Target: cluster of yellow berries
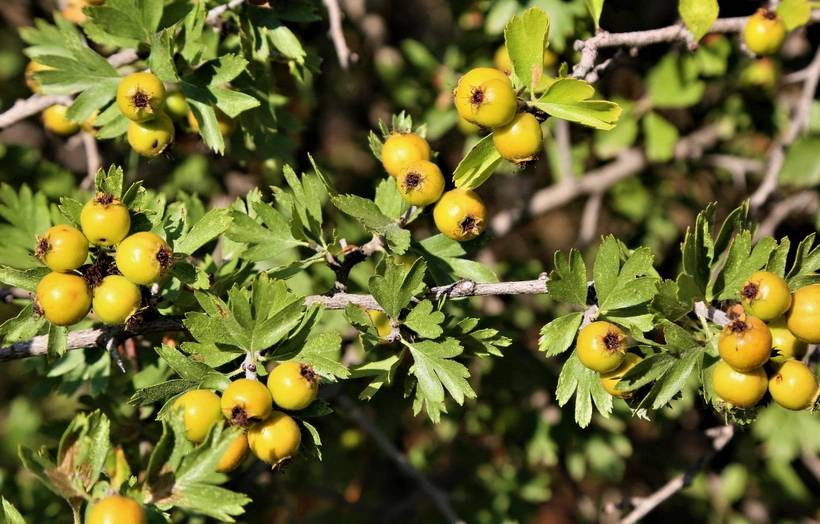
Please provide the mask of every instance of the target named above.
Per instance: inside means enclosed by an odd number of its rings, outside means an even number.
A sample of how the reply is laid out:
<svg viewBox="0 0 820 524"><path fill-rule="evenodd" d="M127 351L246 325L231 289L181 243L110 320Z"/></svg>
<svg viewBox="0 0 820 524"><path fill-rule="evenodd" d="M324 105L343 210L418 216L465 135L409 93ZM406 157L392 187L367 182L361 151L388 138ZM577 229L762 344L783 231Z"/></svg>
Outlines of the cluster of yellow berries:
<svg viewBox="0 0 820 524"><path fill-rule="evenodd" d="M725 401L737 407L751 407L758 403L767 391L778 404L787 409L800 410L813 406L818 386L815 375L800 359L807 349L807 343L820 343L820 284L805 286L791 293L784 279L771 272L760 271L753 274L741 288L742 308L735 306L729 310L729 321L719 336L718 347L721 359L714 369L713 383L716 394ZM762 367L769 361L776 372L770 379Z"/></svg>
<svg viewBox="0 0 820 524"><path fill-rule="evenodd" d="M116 101L121 113L129 120L127 131L127 139L133 150L143 156L154 157L162 153L165 149L174 139L174 126L172 120L164 111L166 95L165 88L161 80L157 76L147 72L134 72L121 79L117 90Z"/></svg>
<svg viewBox="0 0 820 524"><path fill-rule="evenodd" d="M276 366L268 376L267 387L257 380L244 378L233 381L219 398L212 390L200 389L190 391L180 396L173 405L183 411L186 439L198 444L204 441L213 426L225 419L229 424L246 429L232 443L220 459L217 470L224 473L235 469L245 458L249 450L260 460L275 466L284 464L295 456L301 443L300 429L293 418L281 411L275 410L274 406L290 411L306 409L317 398L319 377L310 365L294 361L287 361Z"/></svg>
<svg viewBox="0 0 820 524"><path fill-rule="evenodd" d="M811 407L817 399L818 385L814 373L800 359L807 349L807 343L820 343L820 284L805 286L791 294L785 280L771 272L761 271L753 274L743 286L741 292L743 306L733 306L729 311L729 321L719 335L718 348L721 359L716 365L712 379L715 392L720 398L736 407L747 408L758 403L768 391L775 402L786 409L799 410ZM629 393L618 390L616 386L625 373L641 361L639 356L626 352L626 337L622 330L609 322L599 321L589 324L579 332L576 348L578 357L584 366L601 373L601 384L610 394L623 398ZM763 367L770 361L775 373L769 379Z"/></svg>
<svg viewBox="0 0 820 524"><path fill-rule="evenodd" d="M482 200L473 190L456 188L444 193L445 183L444 176L436 164L430 161L431 153L429 145L425 139L415 133L403 133L397 132L388 136L383 145L381 153L382 164L389 175L395 178L398 190L404 200L412 205L421 207L436 203L433 215L436 226L441 233L450 238L459 241L466 241L475 238L482 233L486 225L486 208Z"/></svg>
<svg viewBox="0 0 820 524"><path fill-rule="evenodd" d="M100 193L84 205L80 217L82 231L68 224L55 225L36 238L35 255L52 271L40 280L36 289L36 305L40 313L52 324L66 326L80 321L92 310L102 322L111 325L123 324L142 307L142 295L139 285L149 285L157 281L173 264L172 250L162 238L151 232L138 232L129 236L131 221L128 209L120 200L110 195ZM89 253L89 243L99 248L97 262L84 277L77 272L85 263ZM105 261L103 250L115 248L114 259L119 274L115 274Z"/></svg>

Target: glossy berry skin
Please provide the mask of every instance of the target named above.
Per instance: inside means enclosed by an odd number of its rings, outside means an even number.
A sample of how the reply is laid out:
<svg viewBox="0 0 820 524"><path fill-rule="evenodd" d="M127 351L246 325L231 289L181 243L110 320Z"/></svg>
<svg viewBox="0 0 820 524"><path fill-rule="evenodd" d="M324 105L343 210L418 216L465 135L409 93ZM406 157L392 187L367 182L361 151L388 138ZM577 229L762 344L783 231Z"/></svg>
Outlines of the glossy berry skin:
<svg viewBox="0 0 820 524"><path fill-rule="evenodd" d="M174 91L167 94L164 103L164 112L174 120L180 120L185 119L190 112L186 97L180 91Z"/></svg>
<svg viewBox="0 0 820 524"><path fill-rule="evenodd" d="M36 298L37 304L43 315L50 323L60 326L66 326L74 324L83 319L89 311L91 306L91 293L85 279L73 273L65 273L51 272L41 279L36 289Z"/></svg>
<svg viewBox="0 0 820 524"><path fill-rule="evenodd" d="M266 419L272 410L272 400L271 395L265 385L258 381L252 379L242 378L231 382L223 393L221 400L221 408L223 416L232 424L244 427L256 422Z"/></svg>
<svg viewBox="0 0 820 524"><path fill-rule="evenodd" d="M798 338L806 342L814 344L820 343L820 283L803 287L795 291L793 295L792 305L786 316L787 327Z"/></svg>
<svg viewBox="0 0 820 524"><path fill-rule="evenodd" d="M148 285L157 281L173 265L173 254L169 246L161 237L151 232L139 232L125 238L117 247L115 259L118 268L122 275L135 284Z"/></svg>
<svg viewBox="0 0 820 524"><path fill-rule="evenodd" d="M773 273L765 271L757 271L741 286L741 301L746 312L764 321L773 320L783 315L790 307L792 298L788 285L783 278Z"/></svg>
<svg viewBox="0 0 820 524"><path fill-rule="evenodd" d="M117 88L116 101L121 112L125 117L134 122L143 122L153 119L162 113L165 97L165 89L163 83L156 75L146 72L134 72L122 78Z"/></svg>
<svg viewBox="0 0 820 524"><path fill-rule="evenodd" d="M767 389L767 377L765 371L761 368L756 368L746 372L738 371L721 359L715 366L712 376L714 391L720 398L736 407L746 408L751 407L758 403L765 394Z"/></svg>
<svg viewBox="0 0 820 524"><path fill-rule="evenodd" d="M147 522L145 513L141 504L131 498L118 495L112 495L104 498L95 504L90 510L88 514L87 524L144 524Z"/></svg>
<svg viewBox="0 0 820 524"><path fill-rule="evenodd" d="M186 439L197 444L204 441L212 427L222 419L220 398L210 390L198 389L189 391L177 398L173 405L176 410L182 408Z"/></svg>
<svg viewBox="0 0 820 524"><path fill-rule="evenodd" d="M627 352L622 363L616 370L606 373L601 374L600 381L604 389L611 395L618 398L627 398L632 395L632 391L622 391L617 389L617 385L625 374L642 360L640 356Z"/></svg>
<svg viewBox="0 0 820 524"><path fill-rule="evenodd" d="M761 8L749 18L743 30L743 39L747 49L757 55L768 55L777 53L785 40L786 28L781 18L775 13L764 8Z"/></svg>
<svg viewBox="0 0 820 524"><path fill-rule="evenodd" d="M536 118L530 113L522 112L515 116L513 120L505 126L495 129L492 134L492 139L497 151L504 159L518 163L526 162L533 159L542 149L543 137L540 124Z"/></svg>
<svg viewBox="0 0 820 524"><path fill-rule="evenodd" d="M417 160L406 165L396 178L397 187L402 198L409 204L422 207L436 202L441 196L444 190L445 182L443 175L437 165L427 160Z"/></svg>
<svg viewBox="0 0 820 524"><path fill-rule="evenodd" d="M95 197L85 204L81 212L80 221L82 230L89 242L95 245L106 247L116 245L126 237L130 229L131 221L128 209L120 200L110 195L99 193Z"/></svg>
<svg viewBox="0 0 820 524"><path fill-rule="evenodd" d="M385 338L389 336L391 332L391 325L389 317L382 311L378 310L368 310L368 314L380 338Z"/></svg>
<svg viewBox="0 0 820 524"><path fill-rule="evenodd" d="M217 471L221 473L226 473L234 470L240 465L248 454L249 448L247 434L243 432L234 439L222 456L217 466Z"/></svg>
<svg viewBox="0 0 820 524"><path fill-rule="evenodd" d="M768 389L775 402L782 407L791 410L802 410L810 407L817 392L818 386L816 376L803 362L791 360L783 363L769 382Z"/></svg>
<svg viewBox="0 0 820 524"><path fill-rule="evenodd" d="M443 194L434 208L434 222L440 232L451 239L459 241L466 241L475 238L483 232L486 226L486 208L482 200L474 191L456 188Z"/></svg>
<svg viewBox="0 0 820 524"><path fill-rule="evenodd" d="M281 408L293 411L306 408L316 399L318 392L318 376L310 365L294 361L287 361L276 366L268 376L267 385L274 402Z"/></svg>
<svg viewBox="0 0 820 524"><path fill-rule="evenodd" d="M397 177L405 166L410 163L421 160L429 161L431 154L430 147L426 140L417 134L413 133L392 133L385 141L382 147L381 154L382 165L390 176Z"/></svg>
<svg viewBox="0 0 820 524"><path fill-rule="evenodd" d="M806 343L800 340L788 329L785 319L781 318L769 323L769 328L772 338L772 353L771 360L778 363L781 363L791 359L801 359L806 352L808 347Z"/></svg>
<svg viewBox="0 0 820 524"><path fill-rule="evenodd" d="M744 317L732 320L724 327L719 336L718 347L721 358L728 364L736 370L744 372L750 371L763 365L770 357L772 345L771 333L766 325L757 317L746 315Z"/></svg>
<svg viewBox="0 0 820 524"><path fill-rule="evenodd" d="M293 418L279 411L273 411L268 419L251 427L248 432L248 442L252 453L260 460L269 464L278 465L291 459L297 454L301 439L300 429Z"/></svg>
<svg viewBox="0 0 820 524"><path fill-rule="evenodd" d="M469 122L482 127L493 128L504 126L512 120L516 113L517 105L517 99L509 78L500 71L490 68L475 68L460 78L454 92L454 99L456 108L460 116Z"/></svg>
<svg viewBox="0 0 820 524"><path fill-rule="evenodd" d="M124 277L119 275L108 275L93 289L92 307L94 312L100 320L109 325L122 325L140 308L142 300L140 289L134 284Z"/></svg>
<svg viewBox="0 0 820 524"><path fill-rule="evenodd" d="M79 268L87 259L89 243L83 233L73 226L65 224L51 226L42 236L36 238L35 255L53 271L62 272L69 271Z"/></svg>
<svg viewBox="0 0 820 524"><path fill-rule="evenodd" d="M128 142L132 149L142 156L151 158L159 156L174 140L175 133L173 123L167 115L163 113L159 113L154 119L148 121L138 122L133 121L129 122L127 130L127 136Z"/></svg>
<svg viewBox="0 0 820 524"><path fill-rule="evenodd" d="M576 353L581 363L588 368L601 373L609 373L615 371L624 363L626 356L626 336L618 326L605 321L595 321L580 330L576 344Z"/></svg>
<svg viewBox="0 0 820 524"><path fill-rule="evenodd" d="M80 124L71 121L67 117L68 106L56 104L45 109L42 114L43 124L46 129L60 136L67 136L76 133L80 128Z"/></svg>

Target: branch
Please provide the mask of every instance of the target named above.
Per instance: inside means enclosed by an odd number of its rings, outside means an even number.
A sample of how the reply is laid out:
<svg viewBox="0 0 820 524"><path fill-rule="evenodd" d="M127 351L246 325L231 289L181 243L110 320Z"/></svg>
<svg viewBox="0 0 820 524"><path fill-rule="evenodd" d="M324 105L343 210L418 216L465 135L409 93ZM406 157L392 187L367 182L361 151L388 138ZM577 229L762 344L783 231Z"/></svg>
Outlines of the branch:
<svg viewBox="0 0 820 524"><path fill-rule="evenodd" d="M351 419L366 433L373 439L378 448L396 464L402 473L417 483L421 489L428 495L448 523L455 524L463 524L463 520L459 518L450 504L447 494L435 485L421 472L410 464L405 455L400 452L380 429L372 422L352 400L345 396L340 396L338 401Z"/></svg>
<svg viewBox="0 0 820 524"><path fill-rule="evenodd" d="M337 0L322 0L328 12L329 22L329 34L334 47L341 67L346 70L351 60L355 60L356 56L352 54L345 40L342 25L342 12Z"/></svg>
<svg viewBox="0 0 820 524"><path fill-rule="evenodd" d="M817 51L809 66L805 69L806 73L800 98L794 109L794 114L790 124L786 131L772 146L769 151L769 159L763 180L751 197L750 204L754 211L765 203L777 187L778 178L785 159L785 151L797 138L808 123L812 102L820 77L820 47Z"/></svg>
<svg viewBox="0 0 820 524"><path fill-rule="evenodd" d="M755 238L758 239L765 236L773 236L777 228L781 222L791 215L797 213L804 213L808 214L817 211L820 206L820 199L817 194L816 190L806 190L791 195L778 202L772 206L767 217L761 221L759 226L755 233Z"/></svg>
<svg viewBox="0 0 820 524"><path fill-rule="evenodd" d="M573 67L572 77L594 81L588 76L594 73L596 77L601 68L595 68L599 50L603 48L624 47L635 49L660 43L683 42L691 46L697 45L692 34L688 30L683 23L678 23L666 27L643 31L612 33L602 30L592 37L585 40L576 41L574 45L575 50L581 52L581 60ZM709 33L731 33L740 32L745 26L748 16L717 19L709 29ZM812 12L810 22L820 22L820 10Z"/></svg>
<svg viewBox="0 0 820 524"><path fill-rule="evenodd" d="M694 478L712 459L720 451L731 441L735 433L734 425L727 425L707 430L707 435L712 438L712 449L686 471L676 476L655 492L649 496L641 499L630 513L620 520L620 524L635 524L652 511L659 505L682 489L688 486Z"/></svg>
<svg viewBox="0 0 820 524"><path fill-rule="evenodd" d="M81 190L91 190L94 186L97 171L101 168L102 163L96 139L94 135L86 131L82 131L81 136L85 153L86 161L86 175L81 182L79 186Z"/></svg>
<svg viewBox="0 0 820 524"><path fill-rule="evenodd" d="M206 19L206 23L211 26L215 26L219 23L221 15L230 10L234 10L243 4L245 0L231 0L225 4L216 7L209 10Z"/></svg>
<svg viewBox="0 0 820 524"><path fill-rule="evenodd" d="M634 147L621 152L615 160L603 166L590 171L578 178L558 183L535 192L522 210L507 210L496 214L491 221L490 228L496 236L502 236L509 232L517 222L526 217L538 216L565 205L577 198L584 195L602 194L613 185L639 172L649 165L642 148ZM699 158L705 150L715 145L723 132L722 127L710 125L692 133L679 141L675 148L675 156L677 160Z"/></svg>

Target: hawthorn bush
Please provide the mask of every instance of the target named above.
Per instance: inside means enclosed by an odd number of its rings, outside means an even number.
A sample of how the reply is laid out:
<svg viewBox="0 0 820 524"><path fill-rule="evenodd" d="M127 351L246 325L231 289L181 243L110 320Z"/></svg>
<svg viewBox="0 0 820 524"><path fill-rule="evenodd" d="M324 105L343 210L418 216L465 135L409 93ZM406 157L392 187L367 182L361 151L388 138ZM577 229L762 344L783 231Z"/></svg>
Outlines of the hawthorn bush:
<svg viewBox="0 0 820 524"><path fill-rule="evenodd" d="M6 6L0 93L0 280L2 286L1 522L444 522L795 522L816 519L820 478L817 366L820 337L820 170L818 12L808 0L739 4L714 0L665 2L569 1L425 2L70 0Z"/></svg>

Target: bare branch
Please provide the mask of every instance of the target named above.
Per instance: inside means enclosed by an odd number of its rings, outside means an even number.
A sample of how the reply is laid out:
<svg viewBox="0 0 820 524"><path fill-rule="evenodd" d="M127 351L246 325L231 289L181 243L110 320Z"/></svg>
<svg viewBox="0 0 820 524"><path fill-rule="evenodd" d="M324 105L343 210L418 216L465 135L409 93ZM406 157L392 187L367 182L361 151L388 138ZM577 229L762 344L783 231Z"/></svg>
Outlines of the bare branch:
<svg viewBox="0 0 820 524"><path fill-rule="evenodd" d="M67 105L71 103L72 98L62 95L44 95L34 94L27 98L18 100L7 110L0 115L0 129L4 128L19 121L39 113L49 107L56 104L62 104Z"/></svg>
<svg viewBox="0 0 820 524"><path fill-rule="evenodd" d="M587 200L584 207L582 215L579 237L579 241L581 245L587 245L593 240L598 226L602 205L603 193L593 193Z"/></svg>
<svg viewBox="0 0 820 524"><path fill-rule="evenodd" d="M102 162L95 136L88 132L84 131L81 134L86 160L86 168L87 174L81 182L79 187L83 190L88 190L93 189L97 171L101 168Z"/></svg>
<svg viewBox="0 0 820 524"><path fill-rule="evenodd" d="M338 401L339 405L344 409L346 413L361 429L370 436L381 451L396 464L402 473L417 483L421 489L433 502L447 522L453 524L460 524L464 522L455 512L450 503L447 494L435 485L421 472L417 469L407 460L406 456L399 451L385 434L377 427L351 399L345 396L339 396Z"/></svg>
<svg viewBox="0 0 820 524"><path fill-rule="evenodd" d="M676 476L655 492L649 496L641 499L637 502L636 506L630 513L620 520L620 524L635 524L666 500L690 484L693 479L712 459L718 453L730 442L736 432L733 424L707 430L707 435L712 438L712 449L686 471Z"/></svg>
<svg viewBox="0 0 820 524"><path fill-rule="evenodd" d="M797 213L802 213L809 214L817 211L820 206L820 198L815 190L806 190L791 195L778 202L772 206L767 217L762 220L755 234L756 239L766 236L772 236L781 222L791 215Z"/></svg>
<svg viewBox="0 0 820 524"><path fill-rule="evenodd" d="M342 69L347 69L351 60L355 60L355 54L351 53L344 36L342 25L342 12L337 0L322 0L328 12L329 22L329 34L337 55L338 60Z"/></svg>
<svg viewBox="0 0 820 524"><path fill-rule="evenodd" d="M772 146L769 151L769 159L763 180L751 197L750 204L754 211L762 206L776 189L779 175L785 159L785 151L797 138L808 123L811 107L820 77L820 49L819 47L813 59L807 68L801 95L794 109L794 113L790 124L786 131Z"/></svg>
<svg viewBox="0 0 820 524"><path fill-rule="evenodd" d="M574 177L572 162L572 158L570 134L569 122L562 119L555 119L555 139L557 154L558 176L556 177L559 182L565 182L572 181Z"/></svg>
<svg viewBox="0 0 820 524"><path fill-rule="evenodd" d="M227 11L236 9L244 3L244 0L230 0L228 3L210 9L206 17L206 23L209 25L214 26L218 24L222 15Z"/></svg>

